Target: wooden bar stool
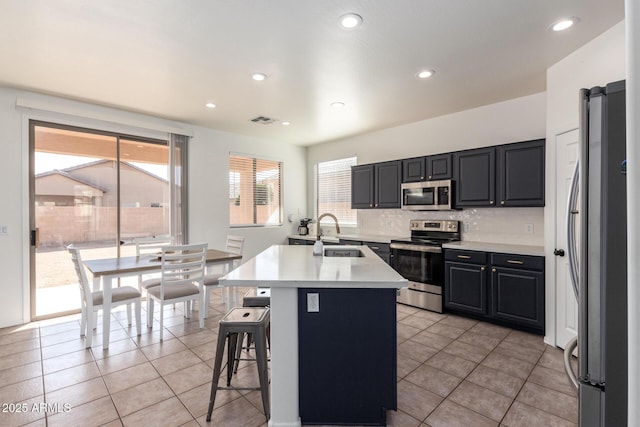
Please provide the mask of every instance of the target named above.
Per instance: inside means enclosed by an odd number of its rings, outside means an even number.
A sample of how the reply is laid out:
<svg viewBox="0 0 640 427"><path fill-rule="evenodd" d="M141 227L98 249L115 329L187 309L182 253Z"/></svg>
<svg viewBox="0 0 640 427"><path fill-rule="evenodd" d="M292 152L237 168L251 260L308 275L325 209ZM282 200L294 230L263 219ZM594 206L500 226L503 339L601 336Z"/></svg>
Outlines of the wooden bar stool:
<svg viewBox="0 0 640 427"><path fill-rule="evenodd" d="M261 390L264 412L268 422L270 415L270 406L267 351L267 329L270 323L270 309L266 307L259 308L251 307L237 307L230 310L219 322L219 330L213 374L209 407L206 420L210 422L216 395L218 389L231 390ZM231 387L231 382L234 370L234 365L237 346L239 345L239 337L249 333L254 337L256 356L257 363L260 387ZM225 348L225 343L227 347L227 387L219 387L218 382L221 374L223 353Z"/></svg>

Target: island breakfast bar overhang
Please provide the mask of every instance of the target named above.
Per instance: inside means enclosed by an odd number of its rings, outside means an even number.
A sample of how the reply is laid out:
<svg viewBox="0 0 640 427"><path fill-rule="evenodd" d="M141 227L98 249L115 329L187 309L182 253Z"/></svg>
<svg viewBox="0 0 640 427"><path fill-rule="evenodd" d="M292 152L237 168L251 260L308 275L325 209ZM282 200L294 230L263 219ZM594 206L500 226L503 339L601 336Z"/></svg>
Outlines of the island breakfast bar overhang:
<svg viewBox="0 0 640 427"><path fill-rule="evenodd" d="M279 427L290 427L301 426L299 403L299 339L298 335L299 297L299 289L399 289L407 286L407 281L366 246L353 247L360 251L360 256L339 257L313 256L311 246L297 246L275 245L270 247L220 279L221 286L242 287L271 287L271 418L268 426ZM344 246L325 246L325 250L333 248L348 248ZM322 299L319 303L321 312L323 305ZM392 349L395 353L395 341ZM393 327L395 332L395 321Z"/></svg>

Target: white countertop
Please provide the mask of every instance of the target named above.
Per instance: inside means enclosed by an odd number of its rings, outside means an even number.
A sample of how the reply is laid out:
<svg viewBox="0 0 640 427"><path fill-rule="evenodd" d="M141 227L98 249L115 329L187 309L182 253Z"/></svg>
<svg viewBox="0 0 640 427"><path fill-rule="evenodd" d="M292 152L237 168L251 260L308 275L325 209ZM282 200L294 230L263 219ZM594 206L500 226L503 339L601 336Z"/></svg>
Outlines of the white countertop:
<svg viewBox="0 0 640 427"><path fill-rule="evenodd" d="M447 249L470 250L488 252L513 254L537 256L543 256L545 255L543 246L534 246L524 245L504 244L467 241L460 241L444 244L443 248Z"/></svg>
<svg viewBox="0 0 640 427"><path fill-rule="evenodd" d="M313 245L273 245L228 274L220 279L220 285L225 286L258 286L276 288L397 288L407 287L407 281L388 265L367 246L351 246L362 251L364 257L335 257L313 256ZM343 249L350 246L341 246L325 245L324 249L333 247Z"/></svg>

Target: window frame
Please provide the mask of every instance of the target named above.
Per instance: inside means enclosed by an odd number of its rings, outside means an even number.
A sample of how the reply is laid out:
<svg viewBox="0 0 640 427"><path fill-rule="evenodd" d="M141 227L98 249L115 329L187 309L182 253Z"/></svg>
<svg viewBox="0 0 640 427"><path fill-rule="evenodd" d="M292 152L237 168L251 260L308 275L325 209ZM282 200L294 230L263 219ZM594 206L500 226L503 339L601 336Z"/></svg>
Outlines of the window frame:
<svg viewBox="0 0 640 427"><path fill-rule="evenodd" d="M253 197L252 210L253 208L253 223L232 223L231 205L229 205L229 228L277 227L282 227L284 224L284 161L280 159L244 153L233 152L229 152L228 160L227 183L227 196L229 204L232 199L232 185L231 174L236 173L241 174L232 169L232 158L235 157L253 161L253 177L251 181L253 187L252 191ZM256 163L261 161L266 162L273 162L278 164L278 186L279 188L277 200L278 222L268 223L257 223L257 210L258 206L266 206L262 203L256 204L256 190L258 183L257 179L259 174ZM238 184L236 191L239 192L242 185Z"/></svg>
<svg viewBox="0 0 640 427"><path fill-rule="evenodd" d="M358 159L356 154L352 155L330 160L318 161L314 166L315 177L314 182L315 197L314 198L314 209L316 217L317 218L325 212L320 212L320 165L324 163L328 163L344 161L351 159L353 159L353 163L349 168L349 182L351 186L351 167L358 165ZM352 227L357 227L358 223L358 214L356 209L351 209L349 204L348 210L353 212L353 221L349 221L338 215L338 219L341 226ZM348 193L350 198L351 192L351 188L350 186ZM330 212L328 213L337 214L334 212Z"/></svg>

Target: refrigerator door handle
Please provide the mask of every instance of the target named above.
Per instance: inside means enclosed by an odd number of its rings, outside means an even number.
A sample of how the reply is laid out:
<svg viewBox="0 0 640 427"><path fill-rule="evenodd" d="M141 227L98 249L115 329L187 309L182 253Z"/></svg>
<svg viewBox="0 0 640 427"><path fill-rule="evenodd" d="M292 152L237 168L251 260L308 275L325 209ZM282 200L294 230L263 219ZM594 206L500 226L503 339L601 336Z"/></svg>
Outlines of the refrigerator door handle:
<svg viewBox="0 0 640 427"><path fill-rule="evenodd" d="M569 341L565 347L564 352L564 363L565 371L569 379L576 389L580 388L579 387L579 383L577 379L577 376L572 367L571 362L572 354L577 346L577 337L574 337Z"/></svg>
<svg viewBox="0 0 640 427"><path fill-rule="evenodd" d="M579 169L580 165L578 160L576 163L573 175L567 203L567 246L569 269L570 278L576 300L578 300L578 253L576 241L575 225L576 223L576 216L579 212L577 209L577 204L579 189Z"/></svg>

